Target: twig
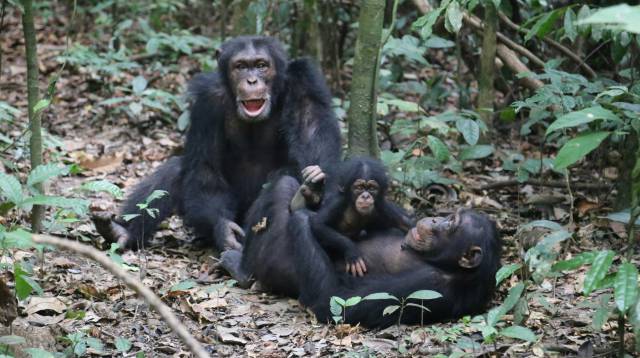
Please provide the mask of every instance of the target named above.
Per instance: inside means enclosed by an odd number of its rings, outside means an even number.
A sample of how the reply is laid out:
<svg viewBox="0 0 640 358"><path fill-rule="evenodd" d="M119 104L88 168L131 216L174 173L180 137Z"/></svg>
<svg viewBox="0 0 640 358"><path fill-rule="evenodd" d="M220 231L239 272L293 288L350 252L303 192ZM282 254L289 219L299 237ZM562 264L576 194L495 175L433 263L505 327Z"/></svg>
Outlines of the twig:
<svg viewBox="0 0 640 358"><path fill-rule="evenodd" d="M569 227L572 227L574 222L574 198L569 177L569 170L565 170L565 180L566 186L569 196L570 202L570 206Z"/></svg>
<svg viewBox="0 0 640 358"><path fill-rule="evenodd" d="M597 77L596 72L577 55L572 51L560 43L552 39L547 36L543 36L542 40L559 51L563 54L579 64L587 74L589 77L593 78ZM499 17L501 21L514 30L523 33L527 33L527 31L517 24L513 22L503 13L499 11Z"/></svg>
<svg viewBox="0 0 640 358"><path fill-rule="evenodd" d="M529 184L535 186L540 186L558 188L566 188L568 182L562 181L545 181L537 179L530 179L523 182L518 182L520 181L513 179L515 180L509 180L491 183L484 185L479 187L478 190L482 190L499 189L505 187ZM580 190L611 190L611 185L604 184L592 183L573 182L571 185L574 188Z"/></svg>
<svg viewBox="0 0 640 358"><path fill-rule="evenodd" d="M161 299L147 287L138 280L127 273L102 252L92 247L73 241L62 239L47 235L33 235L33 241L39 244L51 245L74 252L97 262L137 293L152 307L157 311L167 324L178 336L192 353L197 357L202 358L210 357L199 342L190 334L186 328L173 313L171 309L163 303Z"/></svg>

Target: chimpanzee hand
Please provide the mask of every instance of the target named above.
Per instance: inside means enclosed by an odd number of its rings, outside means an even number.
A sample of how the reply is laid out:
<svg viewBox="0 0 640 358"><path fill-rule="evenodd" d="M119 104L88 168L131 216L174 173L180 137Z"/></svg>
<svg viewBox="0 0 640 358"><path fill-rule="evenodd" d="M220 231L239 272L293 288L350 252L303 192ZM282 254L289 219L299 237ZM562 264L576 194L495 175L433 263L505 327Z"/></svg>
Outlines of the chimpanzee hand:
<svg viewBox="0 0 640 358"><path fill-rule="evenodd" d="M362 277L367 271L364 259L362 257L358 249L353 249L348 252L345 256L346 268L345 267L346 272L352 274L350 275Z"/></svg>
<svg viewBox="0 0 640 358"><path fill-rule="evenodd" d="M315 165L305 167L302 171L303 180L305 184L310 183L321 183L325 178L325 174L320 167Z"/></svg>
<svg viewBox="0 0 640 358"><path fill-rule="evenodd" d="M221 219L224 221L219 224L222 225L223 245L224 250L230 250L228 249L237 250L242 250L243 247L238 238L244 238L245 234L243 230L239 225L232 221L227 219Z"/></svg>

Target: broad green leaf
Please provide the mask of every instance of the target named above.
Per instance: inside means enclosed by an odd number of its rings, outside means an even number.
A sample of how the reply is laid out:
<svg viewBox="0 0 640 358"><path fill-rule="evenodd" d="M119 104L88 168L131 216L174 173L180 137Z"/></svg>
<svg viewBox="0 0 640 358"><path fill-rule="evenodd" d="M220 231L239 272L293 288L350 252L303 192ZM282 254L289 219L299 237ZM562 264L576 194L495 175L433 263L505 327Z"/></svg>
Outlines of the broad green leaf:
<svg viewBox="0 0 640 358"><path fill-rule="evenodd" d="M4 336L0 336L0 345L17 345L26 343L26 339L23 337L15 335L8 335Z"/></svg>
<svg viewBox="0 0 640 358"><path fill-rule="evenodd" d="M23 300L27 298L32 291L35 290L40 294L42 294L42 289L29 275L22 267L19 263L14 263L14 269L15 283L16 295L19 300Z"/></svg>
<svg viewBox="0 0 640 358"><path fill-rule="evenodd" d="M178 131L183 131L189 126L190 122L190 112L189 110L185 110L179 117L177 121Z"/></svg>
<svg viewBox="0 0 640 358"><path fill-rule="evenodd" d="M20 228L14 231L4 232L2 236L0 236L0 249L26 249L31 248L35 245L32 240L32 233L26 231Z"/></svg>
<svg viewBox="0 0 640 358"><path fill-rule="evenodd" d="M384 102L388 105L397 107L400 111L405 112L418 112L420 111L420 107L418 103L414 102L407 101L399 99L384 99Z"/></svg>
<svg viewBox="0 0 640 358"><path fill-rule="evenodd" d="M584 281L583 291L584 295L589 295L595 288L600 281L604 278L608 271L615 255L613 251L609 250L603 250L598 253L594 259L593 263L591 268L586 275Z"/></svg>
<svg viewBox="0 0 640 358"><path fill-rule="evenodd" d="M599 24L606 25L611 29L627 31L633 33L640 34L640 6L630 6L626 4L617 5L608 7L596 11L588 17L578 22L579 25L590 24Z"/></svg>
<svg viewBox="0 0 640 358"><path fill-rule="evenodd" d="M332 296L330 300L330 310L333 316L339 316L342 314L343 308L343 304L338 303L335 298L337 298L336 296Z"/></svg>
<svg viewBox="0 0 640 358"><path fill-rule="evenodd" d="M4 173L0 173L0 194L9 201L17 205L21 203L23 199L22 188L20 183L14 176Z"/></svg>
<svg viewBox="0 0 640 358"><path fill-rule="evenodd" d="M394 312L400 308L400 306L398 305L389 305L391 306L387 306L383 311L383 316L390 315L388 314L393 314Z"/></svg>
<svg viewBox="0 0 640 358"><path fill-rule="evenodd" d="M525 287L523 283L518 283L510 289L507 297L503 303L499 306L491 310L488 316L487 320L487 324L491 326L495 326L495 325L501 317L510 311L517 303L521 296L523 292Z"/></svg>
<svg viewBox="0 0 640 358"><path fill-rule="evenodd" d="M597 332L601 331L602 327L606 322L613 308L606 303L607 302L602 302L601 306L598 307L593 315L592 325L593 329L597 331Z"/></svg>
<svg viewBox="0 0 640 358"><path fill-rule="evenodd" d="M515 272L521 268L523 266L519 263L515 263L505 266L501 267L496 274L496 286L497 286L505 279L509 277Z"/></svg>
<svg viewBox="0 0 640 358"><path fill-rule="evenodd" d="M50 99L40 99L36 104L34 107L34 112L36 115L49 106L51 102Z"/></svg>
<svg viewBox="0 0 640 358"><path fill-rule="evenodd" d="M448 6L446 10L446 15L445 26L448 31L452 33L457 33L462 26L463 13L460 8L459 1L452 1Z"/></svg>
<svg viewBox="0 0 640 358"><path fill-rule="evenodd" d="M525 36L525 42L529 41L534 35L540 38L544 37L549 32L554 29L554 24L561 14L563 10L557 9L559 10L554 10L548 13L543 16L536 22Z"/></svg>
<svg viewBox="0 0 640 358"><path fill-rule="evenodd" d="M521 326L514 325L503 329L499 333L500 335L508 337L522 340L530 342L536 341L537 337L530 329L525 327Z"/></svg>
<svg viewBox="0 0 640 358"><path fill-rule="evenodd" d="M626 312L633 303L635 303L638 297L638 270L632 263L626 262L619 266L614 285L614 295L616 304L620 312Z"/></svg>
<svg viewBox="0 0 640 358"><path fill-rule="evenodd" d="M142 76L136 76L132 81L132 88L134 93L139 95L140 94L147 88L147 84L148 84L147 80Z"/></svg>
<svg viewBox="0 0 640 358"><path fill-rule="evenodd" d="M629 315L629 322L632 326L636 342L635 346L635 350L640 352L640 299L638 299L635 304L631 308Z"/></svg>
<svg viewBox="0 0 640 358"><path fill-rule="evenodd" d="M73 198L69 198L57 196L36 195L28 198L23 201L20 206L24 208L33 205L40 205L56 207L68 209L72 210L78 214L82 215L88 211L89 201L83 199Z"/></svg>
<svg viewBox="0 0 640 358"><path fill-rule="evenodd" d="M68 173L68 166L61 166L56 163L50 163L37 166L36 168L32 170L27 179L27 185L32 186L43 182L54 177Z"/></svg>
<svg viewBox="0 0 640 358"><path fill-rule="evenodd" d="M569 141L561 148L556 157L554 163L554 170L561 170L575 163L586 156L589 153L599 146L601 142L609 136L610 132L601 131L599 132L590 132L579 136Z"/></svg>
<svg viewBox="0 0 640 358"><path fill-rule="evenodd" d="M427 307L419 304L413 303L408 303L404 306L409 307L415 307L420 309L426 311L430 312L430 309Z"/></svg>
<svg viewBox="0 0 640 358"><path fill-rule="evenodd" d="M629 224L629 222L631 219L630 211L628 209L619 212L607 214L606 218L613 221L620 222L625 224ZM640 226L640 218L636 220L635 224L636 226Z"/></svg>
<svg viewBox="0 0 640 358"><path fill-rule="evenodd" d="M399 301L396 297L388 293L384 292L378 292L380 293L375 293L368 295L363 298L363 300L377 300L390 299L394 300Z"/></svg>
<svg viewBox="0 0 640 358"><path fill-rule="evenodd" d="M586 252L577 255L570 259L561 261L554 263L552 267L553 271L566 271L573 270L582 266L586 264L591 264L596 256L596 252Z"/></svg>
<svg viewBox="0 0 640 358"><path fill-rule="evenodd" d="M576 39L578 35L575 23L576 19L576 16L573 9L569 8L565 13L564 18L564 25L565 35L572 43Z"/></svg>
<svg viewBox="0 0 640 358"><path fill-rule="evenodd" d="M429 300L440 298L443 296L438 292L430 290L420 290L412 293L406 298L408 299Z"/></svg>
<svg viewBox="0 0 640 358"><path fill-rule="evenodd" d="M124 214L123 216L122 214L122 219L126 222L128 222L134 219L135 218L140 216L140 214Z"/></svg>
<svg viewBox="0 0 640 358"><path fill-rule="evenodd" d="M429 134L428 139L428 145L434 156L438 161L443 162L447 162L450 156L450 153L446 145L438 138Z"/></svg>
<svg viewBox="0 0 640 358"><path fill-rule="evenodd" d="M466 142L470 145L476 145L478 141L480 134L480 129L476 121L466 118L461 118L456 121L456 127L463 136Z"/></svg>
<svg viewBox="0 0 640 358"><path fill-rule="evenodd" d="M105 192L111 194L114 198L118 199L122 198L124 194L123 190L116 185L106 180L98 180L85 183L79 188L84 191L95 192Z"/></svg>
<svg viewBox="0 0 640 358"><path fill-rule="evenodd" d="M104 348L104 344L103 343L100 339L92 337L87 337L86 341L87 345L93 349L98 352L103 352Z"/></svg>
<svg viewBox="0 0 640 358"><path fill-rule="evenodd" d="M473 146L469 146L463 149L460 153L458 159L463 161L466 160L481 159L490 156L494 150L493 146L489 145L477 145Z"/></svg>
<svg viewBox="0 0 640 358"><path fill-rule="evenodd" d="M341 298L336 296L332 296L331 299L333 301L334 301L341 306L345 306L345 300Z"/></svg>
<svg viewBox="0 0 640 358"><path fill-rule="evenodd" d="M152 38L148 40L146 45L145 48L146 52L151 55L156 54L160 45L160 43L158 39L156 38Z"/></svg>
<svg viewBox="0 0 640 358"><path fill-rule="evenodd" d="M127 339L121 337L117 337L115 341L115 345L118 352L125 353L129 351L132 347L132 343Z"/></svg>
<svg viewBox="0 0 640 358"><path fill-rule="evenodd" d="M350 307L355 305L362 301L362 298L359 296L349 297L345 302L345 306L348 307Z"/></svg>
<svg viewBox="0 0 640 358"><path fill-rule="evenodd" d="M180 282L172 286L170 289L171 292L176 291L185 291L193 288L197 286L197 283L193 280L186 280L181 282Z"/></svg>
<svg viewBox="0 0 640 358"><path fill-rule="evenodd" d="M167 191L163 190L154 190L145 200L145 204L149 204L153 201L157 199L159 199L165 196L169 195L169 193Z"/></svg>
<svg viewBox="0 0 640 358"><path fill-rule="evenodd" d="M23 350L25 353L29 354L31 358L55 358L54 354L45 350L37 348L27 348Z"/></svg>
<svg viewBox="0 0 640 358"><path fill-rule="evenodd" d="M553 132L560 129L574 127L594 121L602 119L611 121L622 122L622 120L612 112L600 106L594 106L578 111L566 114L560 117L547 128L546 134L547 136Z"/></svg>

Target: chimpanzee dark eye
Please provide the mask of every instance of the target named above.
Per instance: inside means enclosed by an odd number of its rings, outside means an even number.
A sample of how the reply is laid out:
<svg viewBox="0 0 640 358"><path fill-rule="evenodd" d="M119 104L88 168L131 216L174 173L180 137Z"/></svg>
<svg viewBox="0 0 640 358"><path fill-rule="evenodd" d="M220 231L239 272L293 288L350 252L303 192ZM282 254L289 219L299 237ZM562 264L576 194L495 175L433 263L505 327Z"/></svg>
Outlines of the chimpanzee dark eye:
<svg viewBox="0 0 640 358"><path fill-rule="evenodd" d="M256 66L256 68L260 70L264 70L268 68L268 64L264 62L259 62Z"/></svg>
<svg viewBox="0 0 640 358"><path fill-rule="evenodd" d="M246 64L241 62L240 62L235 65L235 68L239 70L243 70L247 68Z"/></svg>

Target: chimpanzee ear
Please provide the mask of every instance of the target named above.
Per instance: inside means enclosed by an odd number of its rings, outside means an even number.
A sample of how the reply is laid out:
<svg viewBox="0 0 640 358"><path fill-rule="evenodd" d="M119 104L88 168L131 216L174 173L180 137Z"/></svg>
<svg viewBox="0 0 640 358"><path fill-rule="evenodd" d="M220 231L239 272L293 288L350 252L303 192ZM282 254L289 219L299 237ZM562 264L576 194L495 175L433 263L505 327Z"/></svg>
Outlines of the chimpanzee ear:
<svg viewBox="0 0 640 358"><path fill-rule="evenodd" d="M458 262L460 267L466 268L470 269L475 268L482 262L483 254L482 248L478 246L471 246L464 255L460 258Z"/></svg>
<svg viewBox="0 0 640 358"><path fill-rule="evenodd" d="M218 48L215 50L215 54L214 55L216 60L218 60L221 54L221 50L222 49Z"/></svg>

